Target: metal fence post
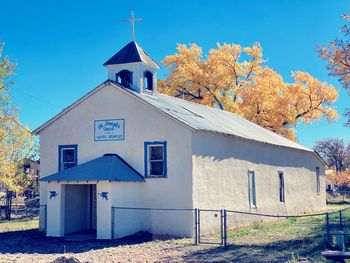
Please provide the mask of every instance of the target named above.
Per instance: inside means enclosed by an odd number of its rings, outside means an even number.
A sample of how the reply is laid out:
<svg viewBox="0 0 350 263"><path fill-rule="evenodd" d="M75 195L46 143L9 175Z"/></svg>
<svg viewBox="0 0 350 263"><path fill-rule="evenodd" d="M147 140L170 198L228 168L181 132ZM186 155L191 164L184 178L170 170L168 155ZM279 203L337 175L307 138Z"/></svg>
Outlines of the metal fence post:
<svg viewBox="0 0 350 263"><path fill-rule="evenodd" d="M343 225L342 214L342 210L339 211L339 216L340 230L343 231Z"/></svg>
<svg viewBox="0 0 350 263"><path fill-rule="evenodd" d="M324 237L324 245L326 250L328 248L330 235L329 236L330 231L329 220L329 212L326 212L326 235Z"/></svg>
<svg viewBox="0 0 350 263"><path fill-rule="evenodd" d="M224 243L224 216L223 209L220 210L221 218L221 244L223 247Z"/></svg>
<svg viewBox="0 0 350 263"><path fill-rule="evenodd" d="M201 241L200 240L201 235L200 228L200 210L199 207L197 211L198 211L197 219L198 227L198 243L199 245Z"/></svg>
<svg viewBox="0 0 350 263"><path fill-rule="evenodd" d="M224 210L224 246L226 249L227 245L227 212L225 208Z"/></svg>
<svg viewBox="0 0 350 263"><path fill-rule="evenodd" d="M195 245L198 245L199 244L198 239L198 209L196 208L194 209L195 223L195 228L194 226L195 232Z"/></svg>

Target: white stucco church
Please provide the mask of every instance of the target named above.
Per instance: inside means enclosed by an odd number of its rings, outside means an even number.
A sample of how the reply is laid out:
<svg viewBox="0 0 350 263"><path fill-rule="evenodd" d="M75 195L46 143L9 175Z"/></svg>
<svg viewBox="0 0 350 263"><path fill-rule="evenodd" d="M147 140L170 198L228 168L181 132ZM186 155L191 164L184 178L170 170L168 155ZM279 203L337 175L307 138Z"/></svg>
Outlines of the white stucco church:
<svg viewBox="0 0 350 263"><path fill-rule="evenodd" d="M139 214L138 225L130 218L118 229L118 221L112 230L112 207L188 208L225 209L283 214L322 209L325 205L324 175L324 163L313 151L231 113L157 93L157 72L159 66L134 40L121 49L104 64L108 72L108 79L95 88L34 131L40 138L41 176L40 191L40 202L48 208L40 216L40 225L46 228L47 236L63 236L67 234L88 229L96 229L97 238L104 239L125 236L142 229L141 221L151 220ZM182 225L188 218L162 220L168 224ZM186 229L180 235L192 235L193 226L179 228L169 225L173 230Z"/></svg>

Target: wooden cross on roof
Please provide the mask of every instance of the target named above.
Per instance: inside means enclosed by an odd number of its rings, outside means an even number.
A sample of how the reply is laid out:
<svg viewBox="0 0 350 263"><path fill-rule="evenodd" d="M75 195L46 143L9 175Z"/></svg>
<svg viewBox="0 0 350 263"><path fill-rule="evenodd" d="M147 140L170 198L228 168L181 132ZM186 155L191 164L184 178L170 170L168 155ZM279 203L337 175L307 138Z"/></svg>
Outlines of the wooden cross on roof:
<svg viewBox="0 0 350 263"><path fill-rule="evenodd" d="M123 20L123 22L130 22L132 27L132 41L134 41L134 22L136 21L140 21L143 19L141 18L135 18L134 16L134 12L132 9L131 14L131 18L126 20Z"/></svg>

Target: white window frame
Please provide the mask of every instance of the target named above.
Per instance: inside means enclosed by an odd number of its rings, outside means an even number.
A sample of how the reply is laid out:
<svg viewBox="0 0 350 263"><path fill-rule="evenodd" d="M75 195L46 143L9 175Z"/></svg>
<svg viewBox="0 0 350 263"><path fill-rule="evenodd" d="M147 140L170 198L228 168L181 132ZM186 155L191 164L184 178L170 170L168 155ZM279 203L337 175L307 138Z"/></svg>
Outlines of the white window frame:
<svg viewBox="0 0 350 263"><path fill-rule="evenodd" d="M249 204L250 208L257 208L256 193L256 184L255 175L255 171L251 170L249 170L248 173L248 194Z"/></svg>
<svg viewBox="0 0 350 263"><path fill-rule="evenodd" d="M285 203L285 180L284 173L283 171L279 171L278 173L279 187L279 199L281 203Z"/></svg>
<svg viewBox="0 0 350 263"><path fill-rule="evenodd" d="M60 169L58 170L63 171L69 168L64 169L65 164L74 164L74 166L76 166L78 162L77 157L77 146L61 146L60 149ZM74 152L74 161L70 162L65 162L64 159L64 151L66 151L67 150L73 150Z"/></svg>
<svg viewBox="0 0 350 263"><path fill-rule="evenodd" d="M146 164L145 175L146 178L166 178L167 176L167 152L166 154L167 149L167 145L166 141L160 141L158 142L145 142L145 147L146 145L145 152L146 156L145 163ZM159 175L151 174L151 163L153 162L162 162L163 164L163 170L161 175ZM153 147L162 147L162 159L152 160L151 159L151 148Z"/></svg>

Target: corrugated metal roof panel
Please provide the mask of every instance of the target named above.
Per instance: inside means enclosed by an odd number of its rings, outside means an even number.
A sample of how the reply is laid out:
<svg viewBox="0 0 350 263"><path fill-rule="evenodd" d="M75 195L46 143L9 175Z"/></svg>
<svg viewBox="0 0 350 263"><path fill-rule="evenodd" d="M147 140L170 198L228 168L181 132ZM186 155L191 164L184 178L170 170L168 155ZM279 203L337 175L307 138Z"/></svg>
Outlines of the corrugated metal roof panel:
<svg viewBox="0 0 350 263"><path fill-rule="evenodd" d="M135 95L155 107L159 109L193 128L193 129L220 133L237 136L242 138L261 142L281 146L299 149L312 152L312 150L285 138L243 118L235 114L218 109L194 103L184 100L160 94L153 95L131 92Z"/></svg>
<svg viewBox="0 0 350 263"><path fill-rule="evenodd" d="M114 155L106 155L71 168L65 170L48 176L39 180L43 181L109 181L132 182L143 182L144 178L133 168L121 158L117 155L113 154Z"/></svg>

